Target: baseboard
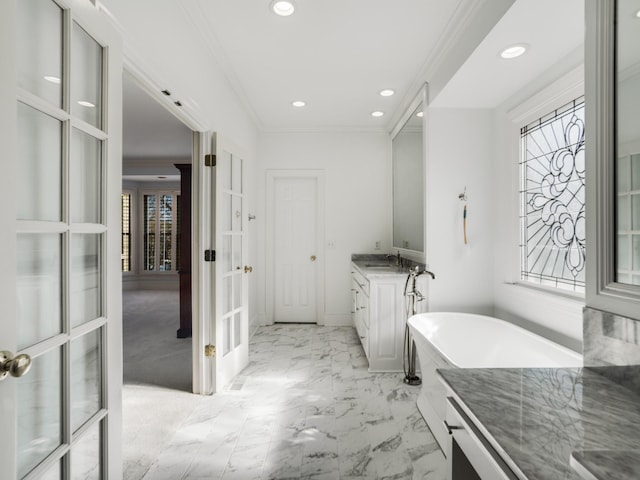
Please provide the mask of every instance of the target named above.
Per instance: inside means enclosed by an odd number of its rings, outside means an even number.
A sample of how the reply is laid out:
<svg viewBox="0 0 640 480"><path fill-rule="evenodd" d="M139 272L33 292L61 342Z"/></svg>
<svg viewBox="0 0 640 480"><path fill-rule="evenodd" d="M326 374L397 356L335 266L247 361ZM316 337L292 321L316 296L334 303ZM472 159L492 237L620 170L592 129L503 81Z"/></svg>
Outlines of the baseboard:
<svg viewBox="0 0 640 480"><path fill-rule="evenodd" d="M135 275L129 275L123 276L122 287L124 291L155 290L160 290L175 291L179 290L179 279L177 275L168 274L166 275Z"/></svg>

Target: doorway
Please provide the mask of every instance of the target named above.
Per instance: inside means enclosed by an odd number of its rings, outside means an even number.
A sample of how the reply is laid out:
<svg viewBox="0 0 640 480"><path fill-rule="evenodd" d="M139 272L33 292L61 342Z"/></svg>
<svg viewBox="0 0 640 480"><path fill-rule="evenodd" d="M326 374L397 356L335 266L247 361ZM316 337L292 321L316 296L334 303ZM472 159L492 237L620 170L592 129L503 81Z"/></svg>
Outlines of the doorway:
<svg viewBox="0 0 640 480"><path fill-rule="evenodd" d="M186 391L192 391L191 339L180 323L180 306L192 301L180 293L180 273L184 257L184 226L190 227L190 218L185 219L183 209L185 202L181 181L183 169L191 163L193 132L154 99L125 71L123 78L123 204L122 245L123 295L123 373L125 388L127 384L145 384ZM160 361L164 368L157 368Z"/></svg>
<svg viewBox="0 0 640 480"><path fill-rule="evenodd" d="M322 218L324 218L324 176L322 171L313 170L267 171L267 247L268 255L267 312L270 323L312 323L323 324L324 290L324 264L323 251L324 235Z"/></svg>
<svg viewBox="0 0 640 480"><path fill-rule="evenodd" d="M192 337L182 324L181 311L187 302L190 311L191 299L181 296L180 289L186 265L191 264L184 247L192 245L190 237L185 235L185 229L191 230L191 217L183 211L190 192L191 176L187 181L189 193L185 187L185 173L189 176L193 152L193 132L149 94L146 88L140 85L126 70L123 76L122 272L123 282L123 443L123 462L124 478L141 478L183 421L197 399L192 393Z"/></svg>

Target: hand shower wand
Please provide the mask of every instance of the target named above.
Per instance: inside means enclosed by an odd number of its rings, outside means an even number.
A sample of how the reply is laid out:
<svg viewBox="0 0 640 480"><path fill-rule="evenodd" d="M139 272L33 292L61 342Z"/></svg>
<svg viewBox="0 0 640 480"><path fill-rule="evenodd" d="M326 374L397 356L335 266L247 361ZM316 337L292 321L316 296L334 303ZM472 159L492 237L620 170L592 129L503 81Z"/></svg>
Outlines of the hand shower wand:
<svg viewBox="0 0 640 480"><path fill-rule="evenodd" d="M422 382L420 377L416 375L416 350L415 343L411 337L408 322L405 325L405 338L403 356L403 368L405 376L403 381L410 385L421 385ZM407 319L411 316L417 314L416 303L425 300L421 292L417 290L416 285L417 277L423 274L428 274L435 280L435 276L432 272L425 270L420 271L419 267L417 266L410 270L405 285L404 294L407 299ZM411 290L407 291L408 286L411 281Z"/></svg>

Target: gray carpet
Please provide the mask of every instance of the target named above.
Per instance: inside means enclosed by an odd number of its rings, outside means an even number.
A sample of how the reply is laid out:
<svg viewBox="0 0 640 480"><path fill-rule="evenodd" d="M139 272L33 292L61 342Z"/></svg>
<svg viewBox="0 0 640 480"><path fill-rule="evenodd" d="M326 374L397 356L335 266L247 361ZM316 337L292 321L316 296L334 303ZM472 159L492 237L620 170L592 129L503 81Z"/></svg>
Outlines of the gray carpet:
<svg viewBox="0 0 640 480"><path fill-rule="evenodd" d="M124 366L123 411L123 460L124 478L128 480L138 480L142 478L198 402L199 396L191 394L191 339L176 339L176 332L179 326L179 293L167 291L138 291L123 293L123 338Z"/></svg>
<svg viewBox="0 0 640 480"><path fill-rule="evenodd" d="M191 392L192 365L191 360L191 339L176 339L176 332L179 327L179 293L171 291L136 291L123 293L124 384L144 384Z"/></svg>

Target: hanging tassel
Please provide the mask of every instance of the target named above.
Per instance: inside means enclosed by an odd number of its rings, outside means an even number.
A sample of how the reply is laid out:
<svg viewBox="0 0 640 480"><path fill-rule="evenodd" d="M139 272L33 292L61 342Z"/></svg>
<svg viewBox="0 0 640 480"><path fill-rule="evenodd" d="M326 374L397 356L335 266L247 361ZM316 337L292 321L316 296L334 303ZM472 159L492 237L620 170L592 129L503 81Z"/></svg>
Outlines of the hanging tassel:
<svg viewBox="0 0 640 480"><path fill-rule="evenodd" d="M467 206L465 203L463 213L463 225L464 241L465 246L467 243Z"/></svg>

